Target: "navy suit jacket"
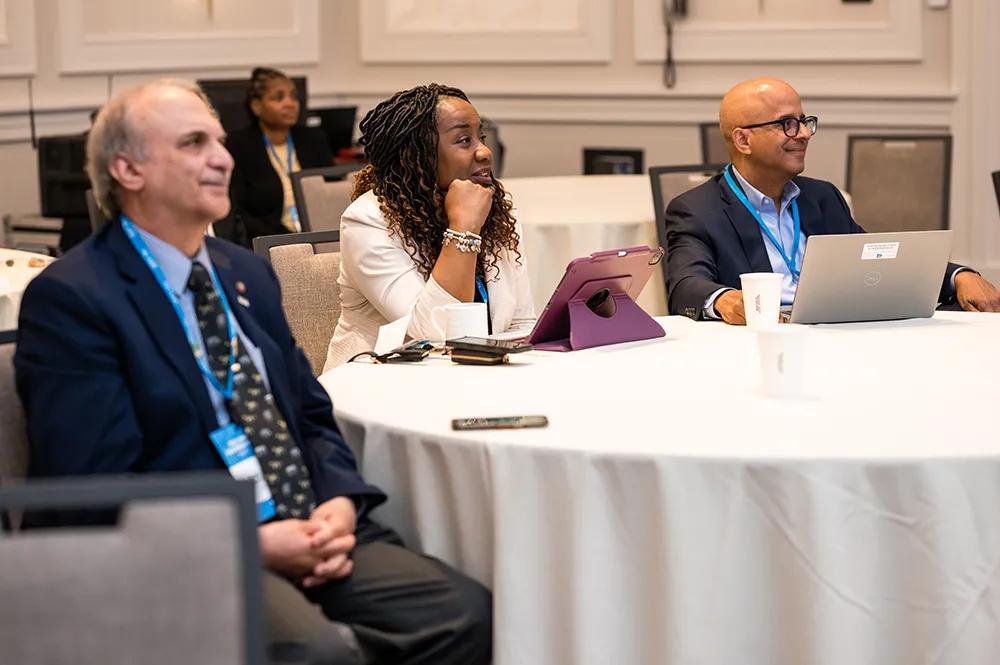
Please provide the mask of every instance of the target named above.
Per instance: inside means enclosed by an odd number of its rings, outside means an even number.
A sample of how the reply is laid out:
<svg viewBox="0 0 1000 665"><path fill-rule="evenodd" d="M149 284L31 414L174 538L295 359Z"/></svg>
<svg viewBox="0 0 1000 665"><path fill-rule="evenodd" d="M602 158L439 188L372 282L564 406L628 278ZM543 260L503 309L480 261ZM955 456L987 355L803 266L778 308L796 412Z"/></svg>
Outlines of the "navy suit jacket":
<svg viewBox="0 0 1000 665"><path fill-rule="evenodd" d="M26 289L21 306L15 362L17 388L27 415L29 443L29 477L208 470L226 468L208 436L219 425L208 392L174 310L117 220L44 270ZM336 426L329 397L313 376L307 360L295 343L282 310L278 282L266 262L232 243L206 237L208 252L243 332L261 349L274 399L301 449L319 502L338 496L364 497L367 508L386 500L381 491L361 478L354 458Z"/></svg>
<svg viewBox="0 0 1000 665"><path fill-rule="evenodd" d="M681 314L696 319L702 318L704 305L711 294L723 287L740 289L740 274L750 272L771 272L772 268L758 223L727 186L722 175L718 176L671 200L665 212L669 314ZM800 176L793 179L800 189L798 200L801 229L805 237L821 234L865 233L852 218L847 205L837 188L828 182ZM940 300L945 303L955 298L949 278L958 266L950 263L942 285Z"/></svg>

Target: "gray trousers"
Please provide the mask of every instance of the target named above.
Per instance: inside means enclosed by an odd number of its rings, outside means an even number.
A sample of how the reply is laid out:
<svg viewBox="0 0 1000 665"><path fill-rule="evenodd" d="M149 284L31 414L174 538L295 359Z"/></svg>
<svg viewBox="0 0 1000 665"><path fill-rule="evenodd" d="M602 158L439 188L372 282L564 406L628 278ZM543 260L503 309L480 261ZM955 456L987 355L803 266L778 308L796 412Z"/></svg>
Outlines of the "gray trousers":
<svg viewBox="0 0 1000 665"><path fill-rule="evenodd" d="M263 587L270 634L270 661L276 665L351 665L384 664L486 665L492 658L492 596L484 587L441 562L406 549L395 532L363 517L356 528L357 545L352 555L354 567L350 577L304 591L282 577L265 572Z"/></svg>

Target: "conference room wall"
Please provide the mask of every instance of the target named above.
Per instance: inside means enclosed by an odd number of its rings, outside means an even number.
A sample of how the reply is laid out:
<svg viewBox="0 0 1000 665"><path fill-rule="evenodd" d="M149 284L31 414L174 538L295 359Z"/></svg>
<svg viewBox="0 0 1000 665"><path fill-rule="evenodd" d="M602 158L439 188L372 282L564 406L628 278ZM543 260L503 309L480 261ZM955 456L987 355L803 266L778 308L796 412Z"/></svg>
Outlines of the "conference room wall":
<svg viewBox="0 0 1000 665"><path fill-rule="evenodd" d="M1000 33L1000 11L993 0L957 1L944 11L921 7L916 60L896 62L854 62L849 41L813 62L759 62L759 43L736 40L706 62L693 62L678 50L678 85L668 92L662 85L662 67L654 62L639 62L643 46L660 28L658 23L637 24L635 8L654 0L559 0L555 5L604 8L609 14L608 39L592 50L542 62L516 62L521 51L530 50L533 37L525 27L533 5L542 6L544 0L521 0L502 10L515 17L510 30L485 37L479 49L456 48L453 34L445 32L429 47L394 54L389 47L406 39L369 40L363 48L361 34L385 34L387 27L364 22L358 0L333 0L313 3L318 16L318 50L314 64L284 66L289 72L308 76L313 105L357 104L361 113L392 91L434 79L466 88L481 111L498 121L508 150L505 174L509 176L580 173L583 146L644 148L647 164L698 161L697 124L715 117L719 97L734 81L765 73L787 78L802 91L807 111L822 116L823 129L811 148L807 173L843 184L846 158L846 135L853 131L952 131L956 137L952 219L957 233L959 258L1000 270L1000 239L994 231L998 213L987 188L969 184L973 169L999 168L1000 134L986 121L988 108L997 109L1000 86L987 63L1000 60L1000 47L991 43L988 35ZM67 75L60 73L58 21L62 1L0 0L0 11L29 5L34 13L35 97L39 134L81 131L87 127L87 112L105 99L108 91L163 74L191 77L245 77L251 63L268 61L263 48L248 55L245 66L201 69L196 62L168 71L135 71L132 63L120 62L111 78L101 73ZM0 212L29 212L39 209L33 152L27 147L26 86L23 77L0 78ZM830 18L851 11L850 6L825 1ZM692 22L713 3L692 2ZM431 14L447 1L421 5ZM873 0L875 10L897 0ZM385 0L364 0L375 7ZM783 3L767 3L782 12ZM597 58L589 63L572 58ZM493 11L477 5L475 12Z"/></svg>

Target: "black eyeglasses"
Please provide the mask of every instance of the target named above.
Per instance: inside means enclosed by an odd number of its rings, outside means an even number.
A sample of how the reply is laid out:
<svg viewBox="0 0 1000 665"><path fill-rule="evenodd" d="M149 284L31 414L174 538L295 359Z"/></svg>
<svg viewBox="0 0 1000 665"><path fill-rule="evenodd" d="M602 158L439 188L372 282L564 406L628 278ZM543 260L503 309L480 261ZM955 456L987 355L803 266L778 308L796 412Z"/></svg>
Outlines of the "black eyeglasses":
<svg viewBox="0 0 1000 665"><path fill-rule="evenodd" d="M818 120L817 116L803 116L798 118L794 117L788 117L766 122L742 126L741 129L749 129L762 127L772 125L781 125L785 135L790 138L795 138L799 133L801 124L804 124L809 130L811 134L815 134L818 128Z"/></svg>

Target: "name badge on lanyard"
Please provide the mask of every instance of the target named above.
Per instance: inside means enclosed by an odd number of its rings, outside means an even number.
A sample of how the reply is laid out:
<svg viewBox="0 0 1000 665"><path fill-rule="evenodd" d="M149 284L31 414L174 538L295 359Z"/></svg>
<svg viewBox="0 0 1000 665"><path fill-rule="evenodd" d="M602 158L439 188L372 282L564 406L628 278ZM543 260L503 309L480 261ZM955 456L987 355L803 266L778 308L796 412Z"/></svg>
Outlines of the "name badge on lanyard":
<svg viewBox="0 0 1000 665"><path fill-rule="evenodd" d="M767 226L764 222L760 214L750 202L746 195L731 174L733 164L728 164L723 171L724 177L730 189L755 220L764 234L779 253L790 272L793 282L797 281L801 272L796 267L797 255L801 237L801 230L799 212L797 200L792 200L791 207L794 229L793 244L790 257L786 252L783 245ZM778 218L780 223L780 208Z"/></svg>
<svg viewBox="0 0 1000 665"><path fill-rule="evenodd" d="M189 328L179 300L170 287L162 270L145 241L127 216L121 214L121 222L123 230L173 307L181 325L200 371L211 384L227 401L232 398L234 382L237 338L233 315L213 266L208 268L214 286L219 296L227 321L227 328L230 339L230 351L226 384L220 383L208 365L201 343ZM259 462L243 429L231 422L210 433L210 438L233 477L238 480L252 479L255 484L255 498L257 505L259 522L263 522L275 516L276 507Z"/></svg>
<svg viewBox="0 0 1000 665"><path fill-rule="evenodd" d="M258 521L263 523L276 515L276 506L258 460L243 429L233 423L229 424L212 432L210 438L235 480L253 480Z"/></svg>
<svg viewBox="0 0 1000 665"><path fill-rule="evenodd" d="M286 143L286 153L287 161L286 166L288 179L291 181L293 170L293 155L294 145L290 131ZM301 226L296 206L293 202L289 209L290 216L297 229L301 230ZM274 146L265 134L264 139L266 147L272 154L280 166L281 160Z"/></svg>

